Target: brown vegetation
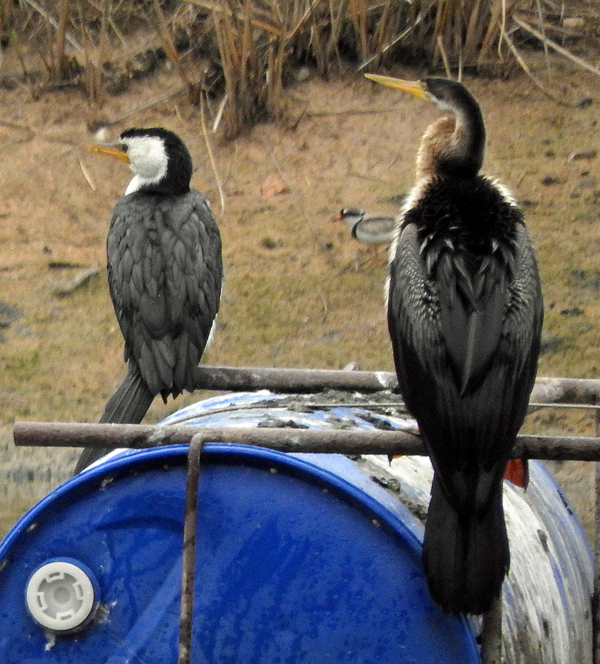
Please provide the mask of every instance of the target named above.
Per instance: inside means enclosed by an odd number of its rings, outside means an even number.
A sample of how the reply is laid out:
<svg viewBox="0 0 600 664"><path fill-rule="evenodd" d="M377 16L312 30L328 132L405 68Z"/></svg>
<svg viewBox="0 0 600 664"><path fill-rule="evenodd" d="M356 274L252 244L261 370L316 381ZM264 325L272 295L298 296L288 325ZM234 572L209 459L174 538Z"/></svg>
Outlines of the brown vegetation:
<svg viewBox="0 0 600 664"><path fill-rule="evenodd" d="M129 178L123 165L88 153L89 129L105 123L116 133L127 126L164 125L178 132L188 143L198 169L193 184L211 198L222 230L227 276L217 338L205 357L212 364L296 366L336 369L355 359L365 369L393 369L382 304L383 266L360 267L366 251L350 238L344 225L331 223L341 206L360 205L372 212L395 213L393 197L411 187L417 141L437 111L384 89L375 89L355 70L376 53L392 62L416 52L414 47L386 46L402 33L398 17L381 22L386 3L342 2L288 3L279 23L259 12L261 5L187 2L63 2L23 2L2 20L10 42L0 68L0 299L0 373L0 487L16 505L2 517L7 526L21 509L71 473L74 452L14 450L10 426L15 419L95 421L123 374L122 343L106 288L104 245L111 210ZM571 60L525 49L525 31L509 33L532 74L565 103L559 105L543 95L505 47L497 59L498 39L483 58L481 48L468 58L458 36L467 18L449 13L450 3L432 3L446 11L444 24L429 12L410 31L431 45L425 60L437 73L462 61L464 72L473 61L485 75L492 60L505 72L515 68L510 82L470 75L466 82L482 102L490 132L485 171L500 176L522 203L538 248L545 290L547 351L541 359L540 375L596 377L600 374L600 237L597 224L600 195L600 167L596 155L600 79ZM527 420L527 431L593 433L593 416L543 410ZM258 98L252 92L276 55L284 56L272 92ZM259 124L233 141L221 141L247 123L278 114L284 109L284 122ZM593 34L587 43L568 36L569 54L594 59ZM146 421L154 421L202 394L153 407ZM247 68L229 84L218 72L226 58ZM574 491L589 515L586 467L569 476L586 489ZM224 91L250 106L239 115L230 102L221 107ZM284 184L269 194L260 190L270 175ZM512 3L513 18L525 20L525 3ZM395 64L398 75L417 76L422 71ZM64 42L50 20L51 10L64 30ZM351 50L345 45L348 33L357 37ZM414 2L394 11L428 7ZM276 91L278 111L266 100ZM68 21L57 12L69 5ZM552 30L559 30L562 21L552 18ZM497 3L478 3L481 12ZM208 94L197 97L198 82ZM223 31L212 39L209 28Z"/></svg>
<svg viewBox="0 0 600 664"><path fill-rule="evenodd" d="M531 43L578 61L581 66L595 69L567 48L585 38L587 47L597 39L593 29L596 7L590 2L570 3L568 16L563 6L531 0L460 0L396 2L389 0L181 0L102 0L96 3L91 0L24 0L16 6L11 0L0 3L0 37L11 46L20 64L20 77L36 92L49 87L79 85L93 102L100 103L107 93L122 92L132 79L152 73L165 58L176 71L192 104L199 104L203 95L222 99L217 121L223 118L222 134L231 138L254 122L281 117L287 107L283 91L298 66L311 65L323 79L337 74L343 61L352 60L358 72L400 62L452 72L491 73L507 77L518 63L541 88L546 86L529 67L524 51Z"/></svg>

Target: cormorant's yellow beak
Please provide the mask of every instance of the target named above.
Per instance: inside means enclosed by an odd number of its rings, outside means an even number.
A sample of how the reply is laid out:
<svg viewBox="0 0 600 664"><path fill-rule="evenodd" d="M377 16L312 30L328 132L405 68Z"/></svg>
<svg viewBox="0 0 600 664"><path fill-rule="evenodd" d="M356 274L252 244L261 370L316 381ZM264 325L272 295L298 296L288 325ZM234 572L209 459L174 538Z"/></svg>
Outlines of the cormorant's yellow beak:
<svg viewBox="0 0 600 664"><path fill-rule="evenodd" d="M385 76L370 74L365 74L365 77L375 82L394 89L409 93L420 98L427 99L427 92L424 84L420 81L408 81Z"/></svg>
<svg viewBox="0 0 600 664"><path fill-rule="evenodd" d="M100 153L106 154L111 156L116 157L128 163L131 162L126 152L118 148L110 146L97 144L94 144L89 146L90 151Z"/></svg>

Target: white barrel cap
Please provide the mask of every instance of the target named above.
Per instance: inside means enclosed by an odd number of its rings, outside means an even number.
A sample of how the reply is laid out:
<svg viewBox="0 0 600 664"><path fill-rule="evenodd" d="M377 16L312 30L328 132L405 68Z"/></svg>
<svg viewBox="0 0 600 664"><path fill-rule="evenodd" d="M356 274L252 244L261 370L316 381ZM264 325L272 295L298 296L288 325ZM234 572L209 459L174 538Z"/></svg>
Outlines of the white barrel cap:
<svg viewBox="0 0 600 664"><path fill-rule="evenodd" d="M97 583L91 571L84 565L74 560L51 560L43 564L31 575L26 588L26 605L33 619L42 627L56 633L64 633L77 629L91 617L96 607Z"/></svg>

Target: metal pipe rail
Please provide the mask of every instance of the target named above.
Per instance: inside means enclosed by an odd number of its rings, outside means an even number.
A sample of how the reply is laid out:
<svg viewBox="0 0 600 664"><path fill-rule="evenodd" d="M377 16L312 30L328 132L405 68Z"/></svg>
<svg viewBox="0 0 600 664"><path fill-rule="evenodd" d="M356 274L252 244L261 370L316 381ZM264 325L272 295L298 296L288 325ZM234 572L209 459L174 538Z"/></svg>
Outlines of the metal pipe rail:
<svg viewBox="0 0 600 664"><path fill-rule="evenodd" d="M204 427L181 425L86 424L80 423L57 423L16 421L13 430L14 443L18 446L114 448L128 448L139 449L171 444L188 444L197 432L207 441L257 445L285 452L305 452L354 454L427 455L426 450L419 435L413 431L288 429L284 428L250 427ZM513 457L549 460L571 460L600 461L600 438L583 436L548 436L518 435Z"/></svg>
<svg viewBox="0 0 600 664"><path fill-rule="evenodd" d="M198 390L252 391L268 389L274 392L291 393L304 393L319 392L327 389L363 392L378 392L384 390L397 390L397 380L395 372L383 371L351 371L291 368L237 367L200 365L197 369L195 383ZM548 403L600 404L600 380L586 379L539 377L536 381L531 397L531 402Z"/></svg>

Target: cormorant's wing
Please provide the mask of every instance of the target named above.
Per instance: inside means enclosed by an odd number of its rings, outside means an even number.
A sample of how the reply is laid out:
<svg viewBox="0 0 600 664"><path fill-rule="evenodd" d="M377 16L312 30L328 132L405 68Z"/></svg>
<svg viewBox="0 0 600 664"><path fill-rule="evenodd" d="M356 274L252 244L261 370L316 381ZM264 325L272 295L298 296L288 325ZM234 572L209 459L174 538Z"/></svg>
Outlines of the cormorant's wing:
<svg viewBox="0 0 600 664"><path fill-rule="evenodd" d="M175 351L174 384L189 390L194 386L192 377L206 346L220 302L223 272L220 235L205 198L197 192L191 191L189 198L190 207L184 206L180 213L181 222L172 254L173 258L167 267L166 285L170 319L174 329L182 329L181 335L174 341Z"/></svg>
<svg viewBox="0 0 600 664"><path fill-rule="evenodd" d="M117 318L125 340L125 360L137 362L141 374L153 394L171 392L176 395L184 389L193 389L194 373L206 344L219 305L222 279L221 242L217 226L204 197L194 190L181 197L152 196L140 193L123 197L115 207L107 242L109 287Z"/></svg>

